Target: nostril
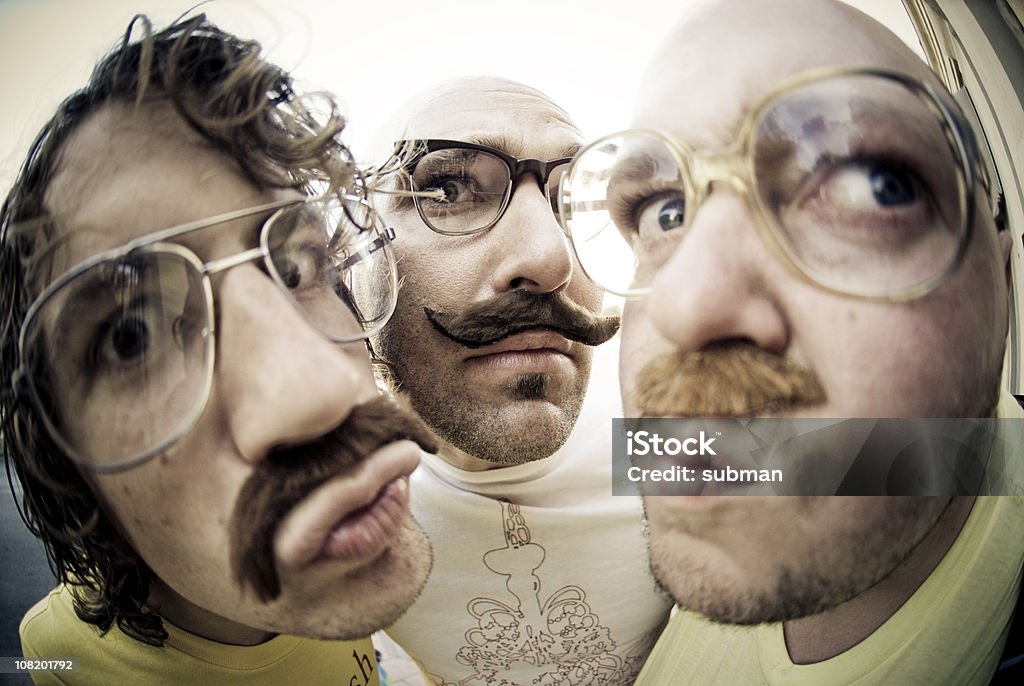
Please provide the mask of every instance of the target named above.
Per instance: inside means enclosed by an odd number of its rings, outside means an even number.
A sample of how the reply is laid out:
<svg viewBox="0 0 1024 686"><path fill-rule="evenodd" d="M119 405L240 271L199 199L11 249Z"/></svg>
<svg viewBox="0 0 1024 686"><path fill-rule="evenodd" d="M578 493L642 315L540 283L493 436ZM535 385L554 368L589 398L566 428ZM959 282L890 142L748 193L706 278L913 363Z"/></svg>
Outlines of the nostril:
<svg viewBox="0 0 1024 686"><path fill-rule="evenodd" d="M753 338L745 336L734 336L730 337L725 337L716 339L703 346L702 350L713 350L721 348L735 348L747 346L754 347L760 347L758 343Z"/></svg>
<svg viewBox="0 0 1024 686"><path fill-rule="evenodd" d="M508 284L510 290L514 290L519 289L531 291L535 290L540 286L537 282L525 277L515 277Z"/></svg>

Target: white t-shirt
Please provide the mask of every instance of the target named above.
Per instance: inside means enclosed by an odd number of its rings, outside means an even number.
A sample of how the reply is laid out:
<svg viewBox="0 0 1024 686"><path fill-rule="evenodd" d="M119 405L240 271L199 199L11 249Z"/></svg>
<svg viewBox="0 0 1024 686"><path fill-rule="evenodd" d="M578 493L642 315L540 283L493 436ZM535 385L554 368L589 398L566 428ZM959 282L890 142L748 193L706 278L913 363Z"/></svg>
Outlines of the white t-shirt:
<svg viewBox="0 0 1024 686"><path fill-rule="evenodd" d="M657 589L649 570L639 497L612 495L611 452L611 417L621 416L617 389L609 389L606 374L614 374L615 364L601 360L613 351L595 356L595 378L574 432L563 448L544 461L474 473L458 469L428 453L412 478L412 512L434 543L435 566L422 596L388 632L421 666L437 686L480 684L571 684L575 686L632 684L668 617L672 602Z"/></svg>

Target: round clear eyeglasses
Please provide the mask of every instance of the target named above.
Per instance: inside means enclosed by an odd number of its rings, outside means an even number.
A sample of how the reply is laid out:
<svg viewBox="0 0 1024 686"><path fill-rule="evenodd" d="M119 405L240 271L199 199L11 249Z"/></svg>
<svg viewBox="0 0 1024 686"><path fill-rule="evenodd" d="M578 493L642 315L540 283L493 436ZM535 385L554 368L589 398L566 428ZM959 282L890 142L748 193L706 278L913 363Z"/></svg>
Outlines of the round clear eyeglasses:
<svg viewBox="0 0 1024 686"><path fill-rule="evenodd" d="M694 150L660 130L629 130L603 137L578 152L560 184L560 215L584 272L607 290L627 297L646 293L654 276L685 237L717 180L730 185L745 198L761 236L785 264L806 279L826 290L862 298L895 301L920 297L938 286L957 269L967 248L973 223L973 189L977 175L975 142L951 97L907 75L879 69L829 68L799 75L774 90L744 119L737 142L725 149Z"/></svg>
<svg viewBox="0 0 1024 686"><path fill-rule="evenodd" d="M71 459L101 473L127 469L165 451L191 429L204 410L213 381L216 321L210 275L247 262L261 260L263 269L305 319L331 341L350 342L367 338L382 327L396 307L398 283L391 243L394 236L363 197L333 195L286 200L231 212L150 233L118 248L101 253L69 270L46 288L29 308L20 335L20 364L12 380L17 391L27 395L56 443ZM205 263L175 240L194 231L250 216L270 213L260 229L259 246Z"/></svg>

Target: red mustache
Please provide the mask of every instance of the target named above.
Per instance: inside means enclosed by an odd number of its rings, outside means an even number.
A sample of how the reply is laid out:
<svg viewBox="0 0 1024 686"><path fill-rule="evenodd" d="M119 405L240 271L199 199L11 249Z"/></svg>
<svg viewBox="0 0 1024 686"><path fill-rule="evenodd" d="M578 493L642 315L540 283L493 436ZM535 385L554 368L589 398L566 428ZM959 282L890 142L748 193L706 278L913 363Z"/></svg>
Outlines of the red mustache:
<svg viewBox="0 0 1024 686"><path fill-rule="evenodd" d="M790 361L748 343L729 343L694 352L669 354L652 360L638 374L634 393L636 403L643 416L658 417L744 417L821 404L827 397L816 376L810 371Z"/></svg>

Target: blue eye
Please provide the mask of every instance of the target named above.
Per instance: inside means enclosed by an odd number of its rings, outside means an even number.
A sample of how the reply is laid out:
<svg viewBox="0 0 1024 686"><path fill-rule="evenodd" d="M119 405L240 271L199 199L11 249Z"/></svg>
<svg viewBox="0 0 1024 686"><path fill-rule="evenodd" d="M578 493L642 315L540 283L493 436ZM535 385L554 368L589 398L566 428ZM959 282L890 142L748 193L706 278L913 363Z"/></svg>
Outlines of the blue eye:
<svg viewBox="0 0 1024 686"><path fill-rule="evenodd" d="M913 182L906 173L896 168L877 163L869 169L869 181L874 198L882 207L894 207L913 203L917 198L916 190Z"/></svg>
<svg viewBox="0 0 1024 686"><path fill-rule="evenodd" d="M685 210L686 204L684 195L679 190L667 190L648 195L633 205L639 209L634 213L635 231L641 241L657 241L669 234L677 235L676 229L681 229L685 223Z"/></svg>
<svg viewBox="0 0 1024 686"><path fill-rule="evenodd" d="M662 231L668 231L683 226L685 219L685 202L683 198L672 198L661 205L657 215L658 223Z"/></svg>

